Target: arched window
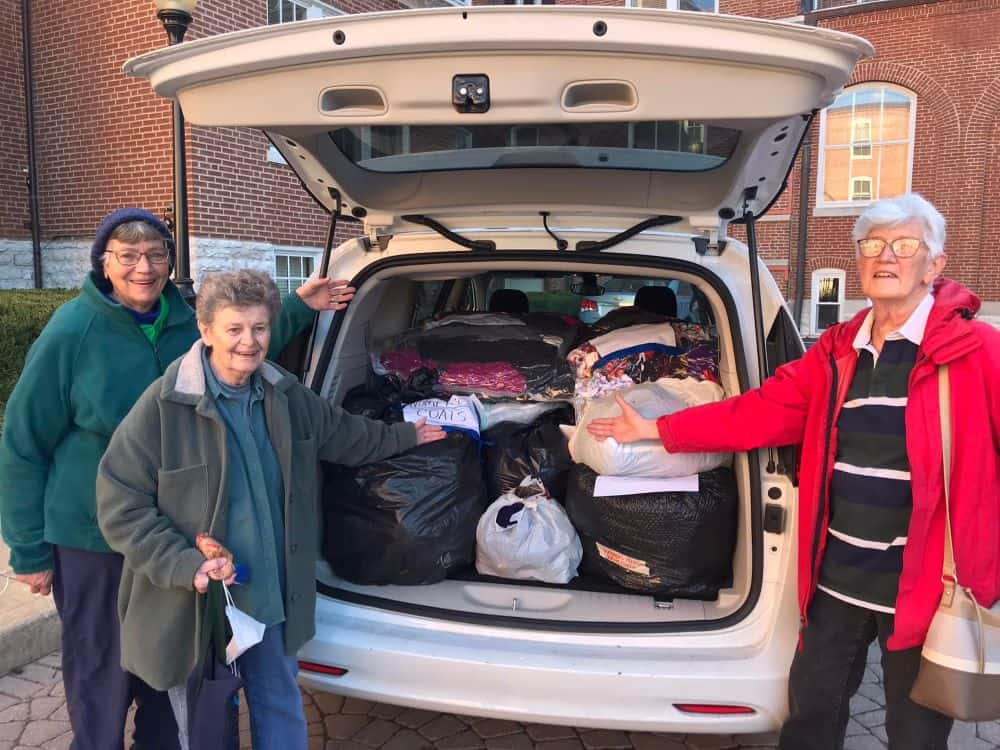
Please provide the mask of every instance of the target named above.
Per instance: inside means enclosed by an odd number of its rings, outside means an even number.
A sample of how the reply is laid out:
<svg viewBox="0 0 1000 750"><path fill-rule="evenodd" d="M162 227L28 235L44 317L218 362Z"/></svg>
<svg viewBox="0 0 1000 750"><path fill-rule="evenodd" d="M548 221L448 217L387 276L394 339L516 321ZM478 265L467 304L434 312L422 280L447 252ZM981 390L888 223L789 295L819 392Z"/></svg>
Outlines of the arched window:
<svg viewBox="0 0 1000 750"><path fill-rule="evenodd" d="M820 141L816 207L816 214L857 214L871 201L910 191L913 154L916 95L909 91L886 83L867 83L846 89L820 116Z"/></svg>
<svg viewBox="0 0 1000 750"><path fill-rule="evenodd" d="M814 271L811 278L812 282L810 326L812 335L818 335L826 329L840 322L844 302L846 275L845 270L827 268Z"/></svg>

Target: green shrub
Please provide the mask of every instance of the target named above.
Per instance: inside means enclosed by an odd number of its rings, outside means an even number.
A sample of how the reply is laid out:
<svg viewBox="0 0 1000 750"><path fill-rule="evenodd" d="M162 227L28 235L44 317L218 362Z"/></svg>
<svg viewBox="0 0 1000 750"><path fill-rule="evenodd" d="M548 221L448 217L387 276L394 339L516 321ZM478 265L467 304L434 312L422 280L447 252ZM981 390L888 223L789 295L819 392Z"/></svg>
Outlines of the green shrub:
<svg viewBox="0 0 1000 750"><path fill-rule="evenodd" d="M57 307L78 294L78 290L0 290L0 426L2 426L3 413L7 399L19 376L28 350Z"/></svg>

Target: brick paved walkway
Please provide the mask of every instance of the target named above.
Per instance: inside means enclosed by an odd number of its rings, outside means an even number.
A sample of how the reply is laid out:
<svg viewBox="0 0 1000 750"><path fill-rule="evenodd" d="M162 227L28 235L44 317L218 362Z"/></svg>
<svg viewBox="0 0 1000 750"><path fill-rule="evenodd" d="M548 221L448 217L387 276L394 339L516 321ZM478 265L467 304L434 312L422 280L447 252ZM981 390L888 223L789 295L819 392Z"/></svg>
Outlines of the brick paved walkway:
<svg viewBox="0 0 1000 750"><path fill-rule="evenodd" d="M616 730L585 730L443 714L376 703L328 694L303 692L309 728L310 750L711 750L775 748L775 734L736 735L689 735L621 732ZM0 750L69 750L71 737L61 681L59 656L57 652L0 679ZM853 700L846 750L885 750L883 694L878 650L872 650L861 691ZM956 724L950 743L952 750L1000 750L1000 722L974 724ZM246 714L240 717L244 748L251 748Z"/></svg>

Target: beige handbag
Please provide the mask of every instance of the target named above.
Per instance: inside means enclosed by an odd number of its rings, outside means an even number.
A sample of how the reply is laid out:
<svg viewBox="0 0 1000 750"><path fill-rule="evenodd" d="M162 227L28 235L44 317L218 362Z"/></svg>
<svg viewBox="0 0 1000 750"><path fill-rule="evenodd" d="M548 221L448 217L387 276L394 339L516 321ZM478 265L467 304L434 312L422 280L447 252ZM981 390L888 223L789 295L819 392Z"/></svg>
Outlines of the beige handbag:
<svg viewBox="0 0 1000 750"><path fill-rule="evenodd" d="M939 385L946 516L945 549L942 579L944 590L923 646L919 671L909 696L915 702L956 719L968 721L987 721L1000 719L1000 601L989 609L979 605L968 588L963 587L957 579L950 514L951 436L949 384L947 366L940 366L939 371Z"/></svg>

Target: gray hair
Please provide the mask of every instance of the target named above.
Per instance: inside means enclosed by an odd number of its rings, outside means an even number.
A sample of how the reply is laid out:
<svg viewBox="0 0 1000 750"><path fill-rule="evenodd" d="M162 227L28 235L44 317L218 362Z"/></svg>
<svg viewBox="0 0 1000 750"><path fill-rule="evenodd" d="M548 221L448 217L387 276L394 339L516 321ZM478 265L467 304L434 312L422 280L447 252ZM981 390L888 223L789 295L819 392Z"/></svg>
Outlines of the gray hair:
<svg viewBox="0 0 1000 750"><path fill-rule="evenodd" d="M133 220L117 225L108 238L108 242L114 240L128 244L135 244L145 241L152 241L159 240L168 251L172 250L164 235L152 225L142 220ZM102 262L107 259L106 243L105 250L99 257Z"/></svg>
<svg viewBox="0 0 1000 750"><path fill-rule="evenodd" d="M266 306L271 322L278 315L281 305L280 294L275 283L268 274L259 271L242 270L233 272L224 272L208 274L203 279L198 290L196 307L198 321L209 326L219 310L229 307L244 309L255 306Z"/></svg>
<svg viewBox="0 0 1000 750"><path fill-rule="evenodd" d="M865 238L874 227L898 225L914 221L921 221L926 229L923 238L932 258L943 253L946 235L946 222L941 213L928 201L917 193L908 193L891 198L881 199L871 204L856 220L852 233L852 238L856 244L858 240Z"/></svg>

